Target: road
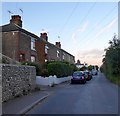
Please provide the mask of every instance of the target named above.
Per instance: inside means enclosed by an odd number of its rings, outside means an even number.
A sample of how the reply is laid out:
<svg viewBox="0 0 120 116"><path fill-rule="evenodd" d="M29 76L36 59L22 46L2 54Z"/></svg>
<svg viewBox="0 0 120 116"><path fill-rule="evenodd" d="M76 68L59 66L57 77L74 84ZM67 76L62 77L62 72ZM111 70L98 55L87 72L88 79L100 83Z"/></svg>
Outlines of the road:
<svg viewBox="0 0 120 116"><path fill-rule="evenodd" d="M84 86L84 84L70 84L70 81L69 83L61 84L59 86L52 88L54 89L49 90L50 96L46 99L40 103L27 113L28 114L118 114L118 87L115 85L109 82L102 73L100 73L96 76L94 76L92 80L88 81L87 82Z"/></svg>

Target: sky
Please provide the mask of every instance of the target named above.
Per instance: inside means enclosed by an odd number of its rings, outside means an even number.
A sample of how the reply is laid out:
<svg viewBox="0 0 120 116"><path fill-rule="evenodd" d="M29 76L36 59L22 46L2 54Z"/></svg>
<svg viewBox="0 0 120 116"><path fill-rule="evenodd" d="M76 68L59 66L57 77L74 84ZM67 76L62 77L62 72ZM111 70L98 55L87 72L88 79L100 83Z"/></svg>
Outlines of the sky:
<svg viewBox="0 0 120 116"><path fill-rule="evenodd" d="M93 2L80 2L80 0L76 2L50 2L44 1L46 2L41 1L31 2L20 2L14 1L12 2L8 0L6 1L2 1L2 12L0 25L8 24L11 17L11 15L20 15L22 18L23 24L23 28L37 35L38 36L40 36L40 32L43 30L47 32L48 34L48 41L51 43L55 44L55 42L60 41L62 49L66 50L66 51L75 56L75 60L77 61L78 59L83 63L85 62L92 65L99 65L99 67L102 63L103 55L105 54L104 49L108 47L109 46L108 42L112 39L115 33L118 34L118 2L113 2L109 1L105 2L99 1L101 2L97 2L94 0L91 1ZM9 14L8 11L9 10L14 14ZM19 10L22 9L23 13Z"/></svg>

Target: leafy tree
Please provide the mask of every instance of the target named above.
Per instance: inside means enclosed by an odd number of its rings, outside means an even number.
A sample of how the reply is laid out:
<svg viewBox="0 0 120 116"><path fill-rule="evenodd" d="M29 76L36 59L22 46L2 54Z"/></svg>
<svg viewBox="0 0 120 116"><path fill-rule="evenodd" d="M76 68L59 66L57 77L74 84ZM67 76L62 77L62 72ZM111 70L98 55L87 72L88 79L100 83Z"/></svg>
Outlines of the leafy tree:
<svg viewBox="0 0 120 116"><path fill-rule="evenodd" d="M106 53L105 56L102 61L103 63L100 69L105 73L107 77L111 77L112 80L113 77L117 77L120 76L120 40L118 39L116 33L113 37L113 40L110 40L109 43L109 47L106 49L105 50Z"/></svg>
<svg viewBox="0 0 120 116"><path fill-rule="evenodd" d="M89 69L91 71L93 68L92 64L91 66L90 64L88 67L88 71Z"/></svg>

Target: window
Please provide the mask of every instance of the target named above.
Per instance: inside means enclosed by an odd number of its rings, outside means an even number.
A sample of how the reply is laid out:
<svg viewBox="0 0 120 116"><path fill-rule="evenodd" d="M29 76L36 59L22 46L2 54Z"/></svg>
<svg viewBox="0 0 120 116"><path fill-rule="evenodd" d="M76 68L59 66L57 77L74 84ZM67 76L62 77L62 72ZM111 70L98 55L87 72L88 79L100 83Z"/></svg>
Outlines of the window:
<svg viewBox="0 0 120 116"><path fill-rule="evenodd" d="M21 53L20 56L20 62L25 61L25 54Z"/></svg>
<svg viewBox="0 0 120 116"><path fill-rule="evenodd" d="M59 59L59 54L60 56L58 49L57 51L57 56Z"/></svg>
<svg viewBox="0 0 120 116"><path fill-rule="evenodd" d="M35 56L31 56L31 62L35 62Z"/></svg>
<svg viewBox="0 0 120 116"><path fill-rule="evenodd" d="M35 39L33 38L31 38L31 50L35 50Z"/></svg>
<svg viewBox="0 0 120 116"><path fill-rule="evenodd" d="M49 60L45 59L45 63L46 62Z"/></svg>
<svg viewBox="0 0 120 116"><path fill-rule="evenodd" d="M49 49L47 45L45 45L45 54L48 54L48 49Z"/></svg>

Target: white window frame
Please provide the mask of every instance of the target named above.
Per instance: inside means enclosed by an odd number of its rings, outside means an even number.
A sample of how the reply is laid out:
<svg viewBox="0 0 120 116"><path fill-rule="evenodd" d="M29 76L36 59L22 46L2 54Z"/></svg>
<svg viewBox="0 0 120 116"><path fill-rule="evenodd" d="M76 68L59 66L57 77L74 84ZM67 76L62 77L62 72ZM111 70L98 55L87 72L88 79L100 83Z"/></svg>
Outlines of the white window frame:
<svg viewBox="0 0 120 116"><path fill-rule="evenodd" d="M60 54L59 50L57 50L57 56L59 59L59 54Z"/></svg>
<svg viewBox="0 0 120 116"><path fill-rule="evenodd" d="M48 54L48 49L49 49L46 43L45 48L45 53Z"/></svg>
<svg viewBox="0 0 120 116"><path fill-rule="evenodd" d="M31 50L35 50L35 38L31 37Z"/></svg>
<svg viewBox="0 0 120 116"><path fill-rule="evenodd" d="M46 62L49 60L45 59L45 63Z"/></svg>
<svg viewBox="0 0 120 116"><path fill-rule="evenodd" d="M31 62L35 62L36 61L36 57L35 56L31 56Z"/></svg>

